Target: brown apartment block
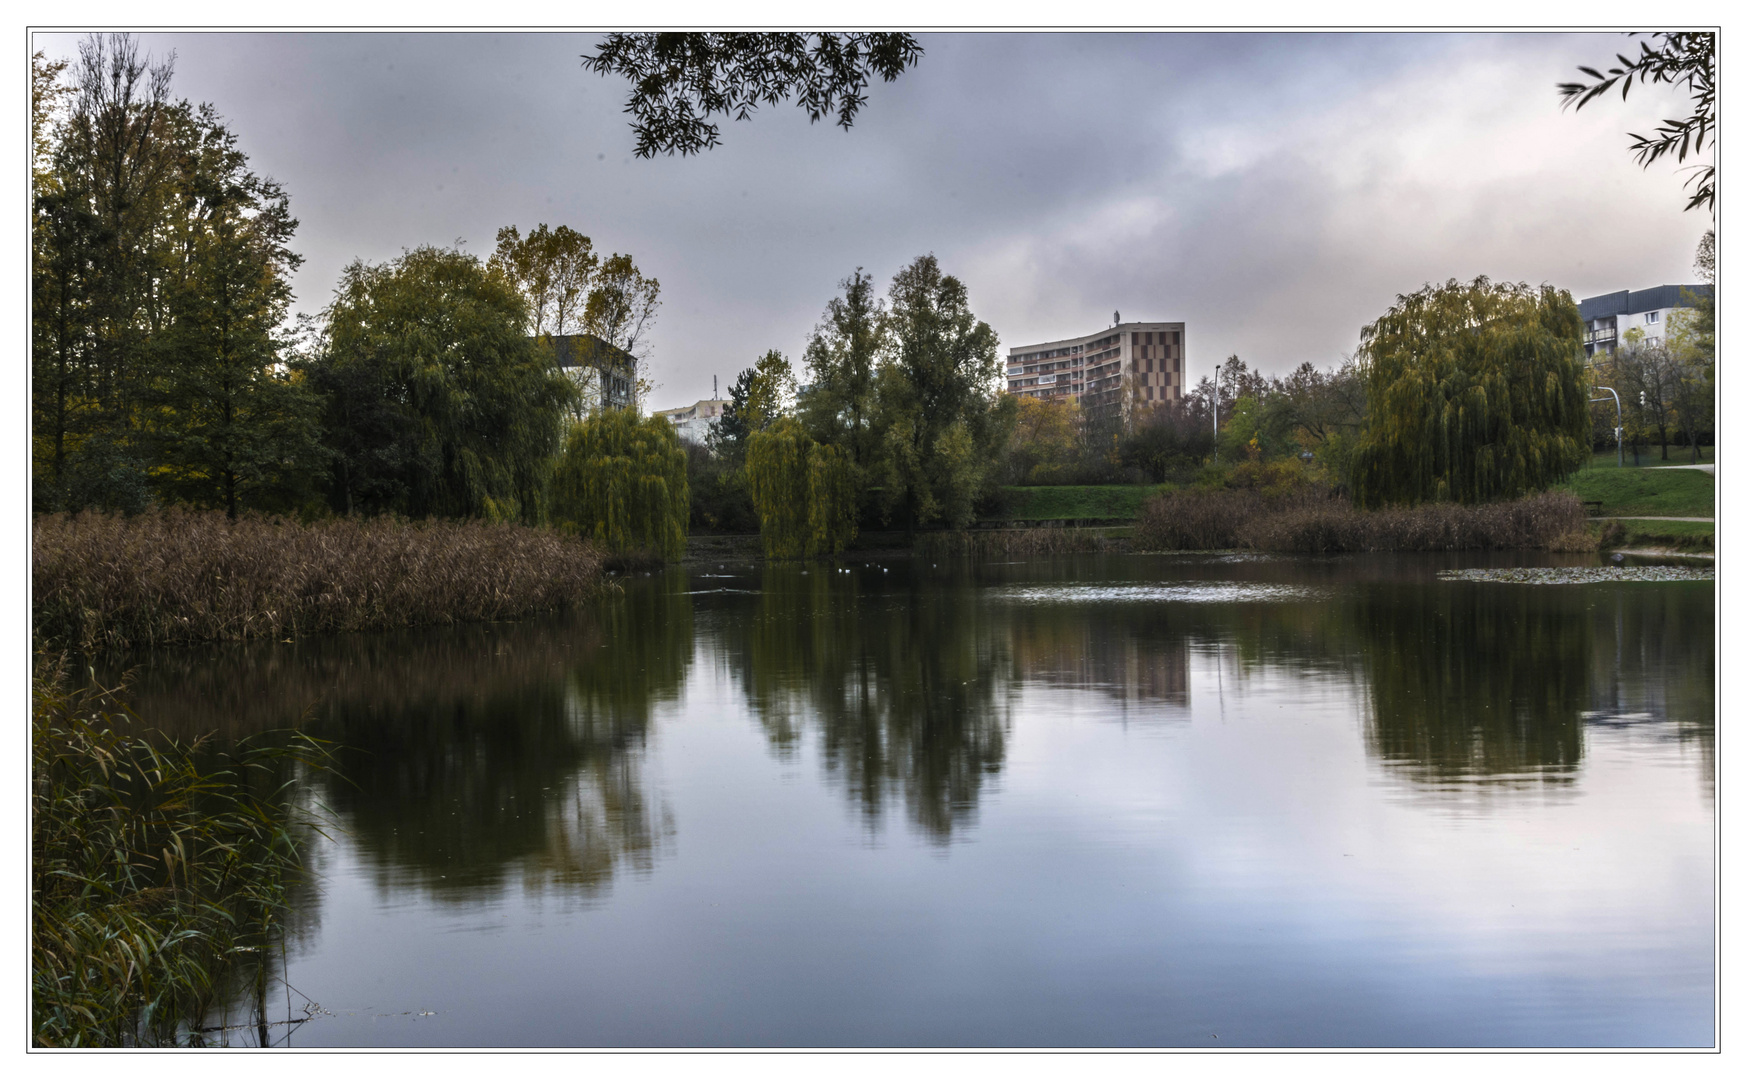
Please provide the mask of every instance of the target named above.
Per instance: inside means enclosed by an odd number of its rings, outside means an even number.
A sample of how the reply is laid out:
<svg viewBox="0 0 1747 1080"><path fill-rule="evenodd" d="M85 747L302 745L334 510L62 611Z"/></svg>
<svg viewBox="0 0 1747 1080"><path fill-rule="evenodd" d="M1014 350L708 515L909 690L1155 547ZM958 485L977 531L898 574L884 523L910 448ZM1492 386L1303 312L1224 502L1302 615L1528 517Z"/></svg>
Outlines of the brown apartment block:
<svg viewBox="0 0 1747 1080"><path fill-rule="evenodd" d="M1075 399L1087 415L1105 418L1117 416L1126 424L1137 412L1162 402L1183 400L1185 378L1183 322L1130 322L1082 337L1011 348L1006 369L1008 393L1043 399Z"/></svg>

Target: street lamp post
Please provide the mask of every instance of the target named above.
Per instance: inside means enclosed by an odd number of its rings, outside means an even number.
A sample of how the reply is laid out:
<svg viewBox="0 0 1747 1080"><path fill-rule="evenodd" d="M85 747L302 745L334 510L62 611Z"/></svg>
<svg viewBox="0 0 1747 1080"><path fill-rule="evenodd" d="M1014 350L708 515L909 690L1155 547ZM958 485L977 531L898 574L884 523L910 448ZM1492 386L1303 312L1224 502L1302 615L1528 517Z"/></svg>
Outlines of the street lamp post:
<svg viewBox="0 0 1747 1080"><path fill-rule="evenodd" d="M1612 395L1616 405L1616 426L1614 431L1618 453L1618 467L1623 468L1623 441L1622 437L1623 425L1623 410L1621 409L1619 396L1613 388L1602 386L1597 386L1593 389L1605 390ZM1608 399L1600 398L1596 399L1590 399L1592 403L1597 402L1604 402Z"/></svg>

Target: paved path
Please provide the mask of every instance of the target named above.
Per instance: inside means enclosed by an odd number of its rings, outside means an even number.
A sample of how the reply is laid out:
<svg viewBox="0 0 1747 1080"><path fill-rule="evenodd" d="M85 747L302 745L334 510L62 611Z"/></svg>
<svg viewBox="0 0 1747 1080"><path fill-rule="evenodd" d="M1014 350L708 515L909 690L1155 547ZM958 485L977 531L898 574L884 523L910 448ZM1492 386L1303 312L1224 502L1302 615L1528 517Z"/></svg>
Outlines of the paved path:
<svg viewBox="0 0 1747 1080"><path fill-rule="evenodd" d="M1598 515L1592 520L1637 520L1660 521L1693 522L1704 522L1715 523L1715 517L1678 517L1635 515Z"/></svg>
<svg viewBox="0 0 1747 1080"><path fill-rule="evenodd" d="M1702 471L1714 477L1716 470L1716 465L1714 464L1696 464L1665 466L1652 466L1648 468L1665 469L1682 469Z"/></svg>

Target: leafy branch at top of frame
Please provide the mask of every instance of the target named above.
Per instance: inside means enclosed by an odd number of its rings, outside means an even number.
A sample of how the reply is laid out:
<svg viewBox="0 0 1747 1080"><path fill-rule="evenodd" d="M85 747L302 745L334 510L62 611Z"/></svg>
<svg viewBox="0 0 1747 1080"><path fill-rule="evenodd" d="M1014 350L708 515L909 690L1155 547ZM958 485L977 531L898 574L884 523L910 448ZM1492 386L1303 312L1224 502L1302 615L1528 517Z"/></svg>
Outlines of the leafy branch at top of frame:
<svg viewBox="0 0 1747 1080"><path fill-rule="evenodd" d="M923 51L912 35L903 33L640 33L609 33L596 52L582 56L583 67L602 75L619 74L631 79L634 89L625 111L633 115L637 157L648 158L658 152L690 155L720 145L719 127L707 118L724 115L745 121L760 104L775 105L792 95L814 123L834 113L837 125L848 130L866 99L865 90L875 74L888 83L918 61Z"/></svg>
<svg viewBox="0 0 1747 1080"><path fill-rule="evenodd" d="M1593 81L1561 83L1556 87L1565 107L1581 108L1617 85L1625 101L1634 83L1684 85L1693 97L1693 112L1687 119L1665 119L1651 136L1630 133L1637 162L1644 167L1672 152L1682 163L1690 153L1702 152L1708 139L1715 143L1715 34L1706 32L1670 32L1651 35L1657 45L1641 40L1636 58L1616 53L1619 65L1604 72L1584 65L1578 69ZM1715 191L1715 165L1698 167L1686 185L1697 185L1685 209L1705 208L1714 211Z"/></svg>

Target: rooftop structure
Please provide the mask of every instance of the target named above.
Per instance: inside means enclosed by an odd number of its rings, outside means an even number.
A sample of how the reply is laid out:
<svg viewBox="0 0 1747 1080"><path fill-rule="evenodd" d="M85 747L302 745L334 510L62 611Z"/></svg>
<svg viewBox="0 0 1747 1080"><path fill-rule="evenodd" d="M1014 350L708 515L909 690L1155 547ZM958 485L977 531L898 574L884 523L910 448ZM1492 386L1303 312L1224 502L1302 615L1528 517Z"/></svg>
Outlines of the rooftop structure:
<svg viewBox="0 0 1747 1080"><path fill-rule="evenodd" d="M1010 351L1006 368L1008 393L1046 400L1062 399L1077 400L1086 415L1130 421L1137 410L1183 400L1185 383L1184 322L1127 322L1081 337L1014 347Z"/></svg>

